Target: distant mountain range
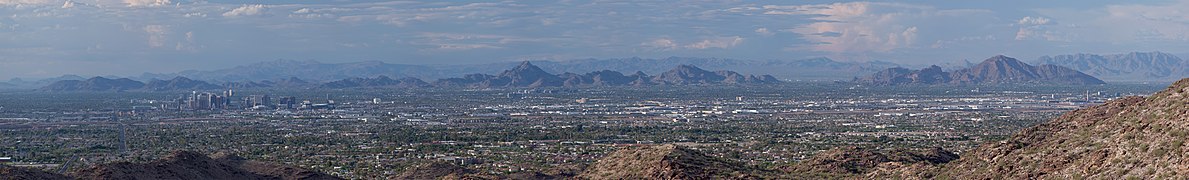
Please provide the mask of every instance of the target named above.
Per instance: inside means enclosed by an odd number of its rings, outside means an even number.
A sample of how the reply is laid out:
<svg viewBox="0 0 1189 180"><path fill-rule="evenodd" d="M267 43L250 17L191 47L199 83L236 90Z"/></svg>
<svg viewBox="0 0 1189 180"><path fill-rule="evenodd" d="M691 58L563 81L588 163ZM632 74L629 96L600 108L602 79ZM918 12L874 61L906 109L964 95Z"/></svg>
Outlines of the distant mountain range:
<svg viewBox="0 0 1189 180"><path fill-rule="evenodd" d="M438 79L464 76L475 73L498 74L508 67L516 66L518 62L505 62L482 64L458 65L420 65L392 64L376 61L371 61L348 63L322 63L313 61L276 60L224 69L201 71L194 70L164 74L154 74L148 73L132 78L141 80L170 78L179 76L215 82L234 82L255 81L295 77L306 80L323 82L342 79L385 76L390 77L413 77L421 79ZM900 65L886 62L840 62L825 58L819 58L800 60L780 60L762 61L708 58L671 57L662 59L626 58L622 59L590 59L563 61L533 61L540 68L548 72L591 72L605 70L624 72L641 72L651 74L662 73L677 65L689 65L701 67L713 67L717 69L730 69L749 74L769 74L782 79L813 80L842 80L851 78L850 74L865 74Z"/></svg>
<svg viewBox="0 0 1189 180"><path fill-rule="evenodd" d="M40 90L47 91L118 91L137 90L145 87L145 83L126 78L112 79L101 77L96 77L84 80L63 80L55 82L47 86L40 88Z"/></svg>
<svg viewBox="0 0 1189 180"><path fill-rule="evenodd" d="M750 84L769 84L782 82L771 75L745 75L731 71L707 71L691 65L681 65L658 76L650 76L640 72L630 75L624 75L620 72L605 70L582 74L567 73L559 74L552 74L526 61L513 68L497 75L479 74L471 74L460 77L442 79L429 83L417 78L409 77L395 79L382 75L372 78L347 78L318 84L305 81L294 77L277 80L230 82L217 85L202 81L179 76L169 80L152 80L146 83L126 78L112 79L104 77L95 77L84 80L61 80L40 88L39 90L60 92L77 91L155 91L200 90L235 88L241 89L282 87L295 88L323 88L330 89L353 88L418 88L441 87L474 88L523 88L558 87L635 86L664 85L727 85Z"/></svg>
<svg viewBox="0 0 1189 180"><path fill-rule="evenodd" d="M500 74L507 67L517 66L517 62L502 62L482 64L454 65L421 65L393 64L377 61L370 61L346 63L324 63L313 61L277 60L215 70L191 70L174 73L157 74L147 73L132 77L102 76L111 79L126 78L143 82L149 82L156 79L171 79L175 77L185 77L196 80L201 80L228 87L260 87L304 85L308 83L321 83L352 78L399 77L411 77L425 80L464 77L475 74ZM561 61L534 61L534 65L547 72L595 72L605 70L623 72L639 72L643 74L661 74L678 65L688 65L718 69L729 69L746 74L768 74L782 80L850 80L857 74L871 74L892 68L923 67L915 65L908 66L881 61L863 62L840 62L825 58L817 58L797 60L749 60L708 58L671 57L658 59L634 58L600 59L588 59ZM1189 63L1174 55L1160 52L1136 52L1124 54L1106 55L1083 54L1048 56L1041 57L1033 64L1051 64L1070 68L1107 81L1132 82L1166 82L1189 76ZM12 79L7 82L0 82L0 89L30 89L45 86L61 80L87 80L77 75L64 75L59 77L37 80ZM977 65L964 60L960 61L947 61L936 65L944 71L953 72ZM298 79L305 82L294 84L239 84L245 82L283 81L290 79ZM614 74L577 74L582 75L598 75L602 77L614 77ZM573 74L562 78L568 80ZM475 76L470 78L483 78Z"/></svg>
<svg viewBox="0 0 1189 180"><path fill-rule="evenodd" d="M1170 82L1182 78L1189 77L1189 63L1178 57L1172 54L1160 52L1131 52L1133 53L1104 55L1086 54L1059 55L1055 56L1046 56L1038 58L1037 62L1044 64L1050 64L1062 66L1077 70L1108 81L1137 82Z"/></svg>
<svg viewBox="0 0 1189 180"><path fill-rule="evenodd" d="M498 75L473 74L458 78L450 78L439 80L434 83L436 86L484 88L489 87L578 87L601 86L636 86L659 85L699 85L722 84L762 84L779 83L780 81L769 75L756 76L752 75L744 75L731 71L720 71L712 72L690 65L681 65L657 76L651 76L639 71L631 75L625 75L619 72L607 70L593 72L584 74L564 73L560 75L551 74L526 61L514 68L503 72Z"/></svg>
<svg viewBox="0 0 1189 180"><path fill-rule="evenodd" d="M41 91L162 91L185 90L197 90L220 89L225 87L208 83L204 81L193 80L185 77L177 77L170 80L153 80L148 83L146 83L126 78L112 79L104 77L94 77L86 80L61 80L40 88Z"/></svg>
<svg viewBox="0 0 1189 180"><path fill-rule="evenodd" d="M925 84L998 84L1021 83L1046 84L1068 84L1075 85L1098 84L1106 84L1102 80L1075 70L1055 65L1048 65L1032 66L1010 57L999 55L990 58L972 67L948 72L937 66L933 66L919 70L911 70L903 68L890 68L862 78L855 78L855 82L879 85Z"/></svg>

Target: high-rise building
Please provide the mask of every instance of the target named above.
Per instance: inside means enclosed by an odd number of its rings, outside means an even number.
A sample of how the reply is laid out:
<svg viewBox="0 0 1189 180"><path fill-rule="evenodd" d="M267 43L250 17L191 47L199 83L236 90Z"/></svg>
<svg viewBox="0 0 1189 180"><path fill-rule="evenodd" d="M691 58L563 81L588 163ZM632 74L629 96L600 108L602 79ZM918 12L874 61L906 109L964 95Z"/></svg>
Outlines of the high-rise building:
<svg viewBox="0 0 1189 180"><path fill-rule="evenodd" d="M272 104L272 102L270 96L266 94L267 95L263 95L260 97L260 101L259 104L262 105L270 107L274 106Z"/></svg>
<svg viewBox="0 0 1189 180"><path fill-rule="evenodd" d="M295 108L294 107L297 103L295 98L290 96L283 96L279 98L279 100L278 104L279 108L291 109Z"/></svg>

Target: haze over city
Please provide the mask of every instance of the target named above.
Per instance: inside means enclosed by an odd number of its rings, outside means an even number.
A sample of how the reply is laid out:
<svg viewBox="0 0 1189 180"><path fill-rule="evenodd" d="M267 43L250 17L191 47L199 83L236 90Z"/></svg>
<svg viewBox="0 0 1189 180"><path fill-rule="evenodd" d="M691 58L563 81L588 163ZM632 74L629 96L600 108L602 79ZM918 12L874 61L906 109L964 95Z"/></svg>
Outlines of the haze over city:
<svg viewBox="0 0 1189 180"><path fill-rule="evenodd" d="M1080 53L1123 53L1135 51L1161 51L1176 54L1186 51L1169 47L1189 47L1189 15L1179 9L1189 9L1189 1L1000 1L977 2L921 1L834 2L830 1L483 1L420 2L416 1L298 1L82 0L2 0L0 8L0 40L0 79L57 77L65 74L134 76L147 72L158 73L225 68L277 59L314 60L327 63L373 61L401 64L472 64L532 60L557 60L619 58L705 57L756 60L791 60L825 57L844 62L884 61L902 64L921 65L980 60L1000 53L1029 61L1041 56Z"/></svg>
<svg viewBox="0 0 1189 180"><path fill-rule="evenodd" d="M0 180L19 179L151 180L162 179L696 179L1185 179L1189 172L1189 97L1189 29L1189 0L1123 1L1090 0L1030 1L850 1L562 0L558 1L198 0L0 0Z"/></svg>

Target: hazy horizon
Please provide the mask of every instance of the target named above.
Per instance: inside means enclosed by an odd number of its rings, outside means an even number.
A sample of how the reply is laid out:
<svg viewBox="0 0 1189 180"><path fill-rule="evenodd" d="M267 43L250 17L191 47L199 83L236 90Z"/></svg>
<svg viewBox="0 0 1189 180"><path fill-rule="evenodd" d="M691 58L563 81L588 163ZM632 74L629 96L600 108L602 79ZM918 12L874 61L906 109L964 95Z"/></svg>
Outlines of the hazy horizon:
<svg viewBox="0 0 1189 180"><path fill-rule="evenodd" d="M577 59L696 57L753 60L792 60L823 57L846 62L881 61L912 65L941 64L966 60L974 62L999 54L1030 62L1039 56L1081 53L1109 54L1159 51L1181 55L1187 52L1175 47L1189 47L1189 24L1182 23L1189 15L1177 10L1189 8L1189 1L1153 1L1131 2L1095 1L995 2L901 1L802 1L798 2L770 1L728 2L710 1L640 2L594 1L527 2L511 1L426 2L406 1L338 1L328 2L141 0L0 0L0 11L13 15L0 18L0 53L0 79L57 77L65 74L135 76L145 72L156 73L219 69L281 59L312 60L327 63L378 61L396 64L475 64L528 60L563 61Z"/></svg>

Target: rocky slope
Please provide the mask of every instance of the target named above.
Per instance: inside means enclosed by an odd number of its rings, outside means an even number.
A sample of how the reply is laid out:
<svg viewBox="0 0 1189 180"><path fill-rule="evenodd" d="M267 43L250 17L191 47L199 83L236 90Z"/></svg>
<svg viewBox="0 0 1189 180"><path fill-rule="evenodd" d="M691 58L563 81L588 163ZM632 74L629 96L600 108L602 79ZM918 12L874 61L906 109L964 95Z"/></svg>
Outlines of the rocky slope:
<svg viewBox="0 0 1189 180"><path fill-rule="evenodd" d="M910 70L902 68L890 68L865 77L855 78L855 82L877 85L926 84L1014 84L1018 83L1035 84L1067 84L1072 85L1105 84L1102 80L1071 69L1054 65L1048 65L1032 66L1010 57L999 55L990 58L969 68L947 72L938 66L932 66L919 70Z"/></svg>
<svg viewBox="0 0 1189 180"><path fill-rule="evenodd" d="M985 144L966 154L960 159L945 166L935 178L990 179L1119 179L1129 178L1150 179L1164 179L1189 176L1189 164L1182 160L1189 155L1189 148L1185 141L1189 136L1189 79L1182 79L1163 91L1147 97L1129 97L1113 100L1104 104L1067 113L1051 121L1026 129L1004 141Z"/></svg>
<svg viewBox="0 0 1189 180"><path fill-rule="evenodd" d="M1074 54L1068 55L1046 56L1038 58L1038 63L1056 65L1071 68L1108 81L1139 82L1169 82L1182 78L1189 77L1189 62L1185 61L1176 55L1160 52L1131 52L1133 53L1101 55L1093 54Z"/></svg>
<svg viewBox="0 0 1189 180"><path fill-rule="evenodd" d="M578 178L585 179L758 179L755 175L757 171L737 162L707 156L697 151L683 147L669 144L670 145L661 145L627 148L611 153L586 169L583 173L579 174Z"/></svg>

